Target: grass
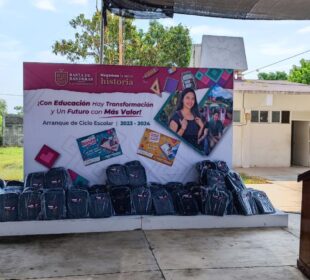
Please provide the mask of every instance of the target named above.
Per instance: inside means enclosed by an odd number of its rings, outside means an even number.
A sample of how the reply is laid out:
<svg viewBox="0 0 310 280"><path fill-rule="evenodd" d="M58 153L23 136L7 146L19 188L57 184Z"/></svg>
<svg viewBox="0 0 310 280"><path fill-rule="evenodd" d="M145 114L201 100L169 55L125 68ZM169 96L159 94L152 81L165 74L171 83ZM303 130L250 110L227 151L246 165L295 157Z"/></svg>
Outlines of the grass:
<svg viewBox="0 0 310 280"><path fill-rule="evenodd" d="M23 180L24 175L23 174L23 147L0 147L0 178L6 180Z"/></svg>
<svg viewBox="0 0 310 280"><path fill-rule="evenodd" d="M23 172L23 147L0 147L0 178L6 180L23 180L24 175ZM245 184L266 184L271 183L264 178L253 176L249 176L241 172L241 176Z"/></svg>
<svg viewBox="0 0 310 280"><path fill-rule="evenodd" d="M245 184L266 184L270 183L267 179L255 176L250 176L243 173L240 173L240 175L242 179Z"/></svg>

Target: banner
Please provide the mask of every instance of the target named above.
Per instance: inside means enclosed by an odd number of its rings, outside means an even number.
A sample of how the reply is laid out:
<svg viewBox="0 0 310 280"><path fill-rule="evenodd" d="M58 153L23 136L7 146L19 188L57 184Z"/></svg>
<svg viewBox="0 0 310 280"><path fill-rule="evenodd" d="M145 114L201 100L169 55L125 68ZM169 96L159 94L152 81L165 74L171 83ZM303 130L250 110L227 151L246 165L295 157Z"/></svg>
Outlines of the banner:
<svg viewBox="0 0 310 280"><path fill-rule="evenodd" d="M198 179L194 163L208 158L224 160L230 165L232 160L232 143L233 71L229 69L212 69L116 66L96 65L24 63L24 120L25 174L45 170L49 168L62 166L93 184L104 184L106 179L105 168L111 164L139 160L146 168L148 181L164 182L173 181L187 182Z"/></svg>

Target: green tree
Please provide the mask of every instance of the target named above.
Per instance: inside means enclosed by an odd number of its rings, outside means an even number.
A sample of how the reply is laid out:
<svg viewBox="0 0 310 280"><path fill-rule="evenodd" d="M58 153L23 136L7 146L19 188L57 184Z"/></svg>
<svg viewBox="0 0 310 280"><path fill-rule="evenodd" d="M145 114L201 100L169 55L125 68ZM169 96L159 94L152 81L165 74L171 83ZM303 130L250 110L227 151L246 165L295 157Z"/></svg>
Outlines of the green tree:
<svg viewBox="0 0 310 280"><path fill-rule="evenodd" d="M173 66L188 66L190 60L191 40L188 28L181 25L168 28L155 21L151 21L148 31L138 30L131 19L124 19L124 64L129 65L144 65ZM101 15L98 10L89 20L82 14L71 20L70 24L75 30L74 39L56 41L52 47L53 52L57 55L59 54L67 57L70 62L76 62L82 59L92 58L94 62L99 63L100 43L100 25ZM118 40L119 28L119 18L108 13L108 26L105 33L105 44L104 49L105 55L104 64L118 64L119 56L119 44Z"/></svg>
<svg viewBox="0 0 310 280"><path fill-rule="evenodd" d="M17 115L21 115L22 117L23 113L23 106L15 106L14 109L17 113Z"/></svg>
<svg viewBox="0 0 310 280"><path fill-rule="evenodd" d="M7 105L5 100L1 99L0 100L0 114L1 116L7 113Z"/></svg>
<svg viewBox="0 0 310 280"><path fill-rule="evenodd" d="M7 112L7 105L5 100L1 99L0 100L0 145L2 145L3 139L2 140L3 132L2 126L3 122L3 117Z"/></svg>
<svg viewBox="0 0 310 280"><path fill-rule="evenodd" d="M289 81L294 82L306 84L310 84L310 60L308 60L302 59L300 62L300 66L293 65L292 69L290 71L288 79Z"/></svg>
<svg viewBox="0 0 310 280"><path fill-rule="evenodd" d="M288 76L286 72L282 71L277 71L275 72L270 72L268 73L264 72L260 72L258 75L258 79L261 80L287 80L288 78Z"/></svg>
<svg viewBox="0 0 310 280"><path fill-rule="evenodd" d="M140 60L139 65L144 65L175 66L184 67L188 66L190 61L191 48L192 42L189 33L189 29L185 27L180 24L176 26L170 27L165 27L157 21L151 21L148 31L145 33L141 33L142 39L142 43L139 56Z"/></svg>

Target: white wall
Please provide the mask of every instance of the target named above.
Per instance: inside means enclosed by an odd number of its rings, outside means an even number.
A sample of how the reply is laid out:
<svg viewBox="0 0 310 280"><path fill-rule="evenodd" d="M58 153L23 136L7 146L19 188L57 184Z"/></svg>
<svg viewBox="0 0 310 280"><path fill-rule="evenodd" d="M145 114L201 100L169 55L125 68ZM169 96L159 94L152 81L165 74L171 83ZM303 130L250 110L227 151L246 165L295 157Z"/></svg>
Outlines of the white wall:
<svg viewBox="0 0 310 280"><path fill-rule="evenodd" d="M290 111L290 117L291 121L296 120L310 121L310 94L292 94L274 93L271 104L267 102L267 97L270 93L249 93L234 91L234 110L241 110L241 123L234 123L233 130L233 166L238 167L287 167L291 165L291 124L271 123L271 111ZM245 120L245 113L250 113L252 110L264 110L269 111L269 123L253 123ZM308 152L301 148L303 153Z"/></svg>

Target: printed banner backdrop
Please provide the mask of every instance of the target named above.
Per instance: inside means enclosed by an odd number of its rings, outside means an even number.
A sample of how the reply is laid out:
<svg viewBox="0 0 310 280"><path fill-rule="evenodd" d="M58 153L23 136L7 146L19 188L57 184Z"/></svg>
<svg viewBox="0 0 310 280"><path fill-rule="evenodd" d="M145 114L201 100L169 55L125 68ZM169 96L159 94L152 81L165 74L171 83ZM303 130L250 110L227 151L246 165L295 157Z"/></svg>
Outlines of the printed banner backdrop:
<svg viewBox="0 0 310 280"><path fill-rule="evenodd" d="M74 178L82 178L92 184L105 183L106 177L105 170L108 165L139 159L146 169L148 180L164 183L170 181L188 182L198 178L194 164L207 158L225 160L230 166L232 159L232 139L233 71L229 69L211 69L119 66L33 63L24 63L24 141L25 153L24 158L25 174L62 166L69 169Z"/></svg>

